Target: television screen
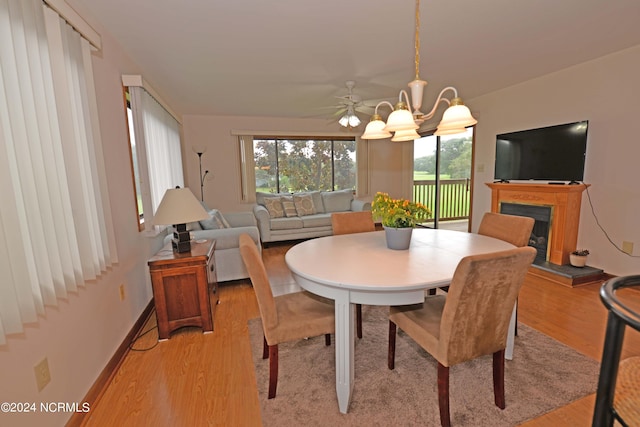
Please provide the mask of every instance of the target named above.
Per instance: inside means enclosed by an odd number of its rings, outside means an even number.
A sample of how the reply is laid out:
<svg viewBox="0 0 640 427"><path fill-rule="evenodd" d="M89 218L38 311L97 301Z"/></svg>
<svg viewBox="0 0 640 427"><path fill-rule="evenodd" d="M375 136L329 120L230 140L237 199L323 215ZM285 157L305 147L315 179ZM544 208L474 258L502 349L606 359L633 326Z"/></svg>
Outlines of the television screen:
<svg viewBox="0 0 640 427"><path fill-rule="evenodd" d="M578 122L496 135L495 179L503 181L517 180L574 181L583 181L587 138L588 121Z"/></svg>

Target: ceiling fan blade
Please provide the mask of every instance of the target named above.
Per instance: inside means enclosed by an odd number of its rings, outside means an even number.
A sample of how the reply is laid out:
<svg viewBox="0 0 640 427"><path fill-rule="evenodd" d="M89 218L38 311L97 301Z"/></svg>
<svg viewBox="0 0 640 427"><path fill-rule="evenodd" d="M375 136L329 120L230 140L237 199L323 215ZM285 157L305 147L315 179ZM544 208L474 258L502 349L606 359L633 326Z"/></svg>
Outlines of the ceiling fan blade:
<svg viewBox="0 0 640 427"><path fill-rule="evenodd" d="M347 110L347 108L341 108L332 114L332 117L338 117L344 114Z"/></svg>
<svg viewBox="0 0 640 427"><path fill-rule="evenodd" d="M371 116L371 115L375 114L375 107L373 107L365 105L361 105L361 106L354 107L357 112Z"/></svg>

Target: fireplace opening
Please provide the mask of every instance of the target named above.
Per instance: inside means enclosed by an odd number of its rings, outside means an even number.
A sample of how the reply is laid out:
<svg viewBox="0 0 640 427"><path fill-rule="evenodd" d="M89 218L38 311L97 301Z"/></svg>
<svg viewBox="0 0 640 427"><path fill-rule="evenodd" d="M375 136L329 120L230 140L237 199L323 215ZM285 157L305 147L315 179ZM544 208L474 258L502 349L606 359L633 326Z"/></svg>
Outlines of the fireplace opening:
<svg viewBox="0 0 640 427"><path fill-rule="evenodd" d="M529 246L533 247L538 251L534 262L543 262L547 261L548 245L550 238L552 207L550 206L513 203L502 202L500 205L500 213L514 215L524 216L533 218L535 221L529 241Z"/></svg>

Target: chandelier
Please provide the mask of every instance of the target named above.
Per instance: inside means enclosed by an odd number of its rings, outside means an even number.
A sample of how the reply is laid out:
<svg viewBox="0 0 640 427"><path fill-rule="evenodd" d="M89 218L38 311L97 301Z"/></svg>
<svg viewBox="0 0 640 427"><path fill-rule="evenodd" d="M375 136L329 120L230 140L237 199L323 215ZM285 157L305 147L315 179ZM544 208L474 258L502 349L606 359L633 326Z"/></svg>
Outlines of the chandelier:
<svg viewBox="0 0 640 427"><path fill-rule="evenodd" d="M421 137L416 131L423 122L433 117L440 102L446 103L448 105L434 135L443 135L460 133L464 132L466 127L476 124L477 120L472 116L470 110L464 104L454 87L450 86L444 88L440 93L430 112L426 114L421 112L423 92L427 82L419 78L420 23L420 0L416 0L415 25L415 79L407 84L411 91L411 102L409 102L409 96L404 89L400 91L398 101L395 107L387 101L383 101L377 104L374 113L361 138L366 139L381 139L391 137L391 141L407 141L417 139ZM392 111L386 124L378 113L378 108L383 105L389 106ZM452 91L454 95L451 99L444 97L445 92Z"/></svg>

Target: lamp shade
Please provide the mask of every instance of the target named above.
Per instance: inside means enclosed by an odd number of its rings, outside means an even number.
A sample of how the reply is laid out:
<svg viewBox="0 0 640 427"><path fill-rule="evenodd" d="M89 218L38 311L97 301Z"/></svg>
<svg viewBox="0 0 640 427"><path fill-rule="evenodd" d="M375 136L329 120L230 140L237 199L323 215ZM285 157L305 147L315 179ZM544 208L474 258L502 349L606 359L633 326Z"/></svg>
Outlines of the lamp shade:
<svg viewBox="0 0 640 427"><path fill-rule="evenodd" d="M210 218L207 212L193 194L189 188L175 188L166 191L153 219L154 225L166 225L183 224Z"/></svg>
<svg viewBox="0 0 640 427"><path fill-rule="evenodd" d="M406 108L406 104L399 102L396 106L394 111L389 115L386 126L385 126L384 130L388 132L394 132L402 130L406 130L417 129L419 126L414 122L414 118L411 112Z"/></svg>
<svg viewBox="0 0 640 427"><path fill-rule="evenodd" d="M477 121L471 114L470 110L465 106L460 98L454 98L451 102L451 106L444 112L443 117L435 133L437 135L443 135L464 132L464 130L467 126L471 126L477 123Z"/></svg>
<svg viewBox="0 0 640 427"><path fill-rule="evenodd" d="M415 140L421 138L419 134L417 133L415 129L408 129L410 130L406 130L396 131L394 135L390 140L394 142L409 141Z"/></svg>
<svg viewBox="0 0 640 427"><path fill-rule="evenodd" d="M361 137L363 139L380 139L389 138L393 135L391 133L384 130L385 124L380 115L374 114L371 118L370 122L366 125L365 131Z"/></svg>

